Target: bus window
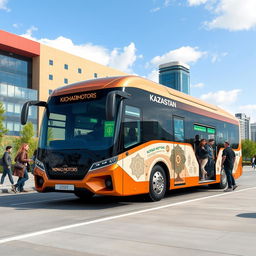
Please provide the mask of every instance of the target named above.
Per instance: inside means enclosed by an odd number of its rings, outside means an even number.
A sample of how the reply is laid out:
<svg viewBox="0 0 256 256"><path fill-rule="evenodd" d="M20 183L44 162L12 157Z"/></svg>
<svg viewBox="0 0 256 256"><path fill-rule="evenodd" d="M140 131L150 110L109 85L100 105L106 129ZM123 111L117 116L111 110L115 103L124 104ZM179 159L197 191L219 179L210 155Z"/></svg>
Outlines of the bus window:
<svg viewBox="0 0 256 256"><path fill-rule="evenodd" d="M48 123L47 140L47 144L50 145L52 141L53 142L59 140L64 140L65 138L65 133L66 119L66 115L51 113L49 117Z"/></svg>
<svg viewBox="0 0 256 256"><path fill-rule="evenodd" d="M183 118L178 117L174 117L173 119L174 123L174 140L180 142L184 142L184 122Z"/></svg>
<svg viewBox="0 0 256 256"><path fill-rule="evenodd" d="M130 106L126 106L125 109L124 129L124 147L127 148L131 147L132 146L141 142L141 129L140 124L141 124L140 120L141 116L141 112L139 108Z"/></svg>

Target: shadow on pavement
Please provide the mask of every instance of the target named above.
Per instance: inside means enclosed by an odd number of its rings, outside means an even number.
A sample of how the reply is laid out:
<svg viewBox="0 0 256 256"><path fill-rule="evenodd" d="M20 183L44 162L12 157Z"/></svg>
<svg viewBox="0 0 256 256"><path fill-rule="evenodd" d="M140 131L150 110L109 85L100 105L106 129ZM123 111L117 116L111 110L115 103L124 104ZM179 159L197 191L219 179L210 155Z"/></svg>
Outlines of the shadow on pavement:
<svg viewBox="0 0 256 256"><path fill-rule="evenodd" d="M95 196L92 198L87 200L83 200L78 198L74 195L69 193L56 193L32 193L24 194L8 195L1 197L0 203L0 207L9 207L14 208L17 210L42 209L48 209L71 210L98 210L114 208L129 205L135 203L141 203L152 204L148 200L146 195L128 196L123 197L105 196ZM175 202L180 197L184 195L193 194L204 192L209 192L207 185L203 187L197 187L187 188L169 191L166 194L165 198L161 201L156 203L157 204L161 203L168 199L173 198ZM168 203L172 203L170 199ZM211 189L210 191L217 191Z"/></svg>
<svg viewBox="0 0 256 256"><path fill-rule="evenodd" d="M246 218L256 218L256 213L244 213L236 215L237 217Z"/></svg>

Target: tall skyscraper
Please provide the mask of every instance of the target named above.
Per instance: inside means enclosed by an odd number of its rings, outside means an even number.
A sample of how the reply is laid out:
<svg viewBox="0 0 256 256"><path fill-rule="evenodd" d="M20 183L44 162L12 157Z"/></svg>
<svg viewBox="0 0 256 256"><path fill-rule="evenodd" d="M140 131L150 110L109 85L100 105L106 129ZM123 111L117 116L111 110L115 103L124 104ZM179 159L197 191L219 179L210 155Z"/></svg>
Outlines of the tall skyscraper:
<svg viewBox="0 0 256 256"><path fill-rule="evenodd" d="M251 132L251 140L255 142L256 142L256 123L252 123L250 126Z"/></svg>
<svg viewBox="0 0 256 256"><path fill-rule="evenodd" d="M163 64L159 66L159 83L166 86L177 90L187 94L190 94L190 73L189 69L190 69L189 65L186 64L181 62L175 61L176 62L171 62Z"/></svg>
<svg viewBox="0 0 256 256"><path fill-rule="evenodd" d="M250 134L250 117L247 116L243 113L236 113L235 115L238 119L240 123L240 135L242 140L247 139L251 139Z"/></svg>

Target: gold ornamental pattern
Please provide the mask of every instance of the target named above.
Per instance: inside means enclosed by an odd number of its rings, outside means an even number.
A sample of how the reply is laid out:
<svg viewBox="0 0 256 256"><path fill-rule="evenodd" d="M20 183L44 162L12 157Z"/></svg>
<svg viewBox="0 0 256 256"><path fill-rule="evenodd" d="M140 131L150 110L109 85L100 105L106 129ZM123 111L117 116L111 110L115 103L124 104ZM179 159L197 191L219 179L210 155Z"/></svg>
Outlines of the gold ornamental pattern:
<svg viewBox="0 0 256 256"><path fill-rule="evenodd" d="M176 145L171 152L171 156L170 158L174 171L177 175L175 181L183 181L183 180L180 176L181 172L185 169L185 165L186 159L184 150L179 146L181 145Z"/></svg>
<svg viewBox="0 0 256 256"><path fill-rule="evenodd" d="M136 156L131 159L131 162L130 167L132 171L132 175L134 175L138 180L144 173L144 158L142 158L138 153Z"/></svg>

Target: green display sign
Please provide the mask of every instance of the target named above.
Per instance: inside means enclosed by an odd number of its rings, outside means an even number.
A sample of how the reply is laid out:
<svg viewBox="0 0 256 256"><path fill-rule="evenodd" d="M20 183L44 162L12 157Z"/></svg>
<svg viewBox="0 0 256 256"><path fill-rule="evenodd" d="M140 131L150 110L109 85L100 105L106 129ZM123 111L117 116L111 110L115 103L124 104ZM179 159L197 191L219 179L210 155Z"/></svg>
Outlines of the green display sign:
<svg viewBox="0 0 256 256"><path fill-rule="evenodd" d="M207 128L207 133L214 134L215 134L215 129L211 128Z"/></svg>
<svg viewBox="0 0 256 256"><path fill-rule="evenodd" d="M90 117L90 122L93 123L97 123L99 121L97 119L91 118Z"/></svg>
<svg viewBox="0 0 256 256"><path fill-rule="evenodd" d="M104 137L113 137L114 135L114 125L115 127L114 121L105 121L104 124Z"/></svg>
<svg viewBox="0 0 256 256"><path fill-rule="evenodd" d="M206 132L206 127L201 126L197 125L194 125L194 129L195 131Z"/></svg>

